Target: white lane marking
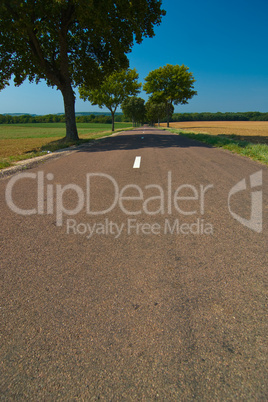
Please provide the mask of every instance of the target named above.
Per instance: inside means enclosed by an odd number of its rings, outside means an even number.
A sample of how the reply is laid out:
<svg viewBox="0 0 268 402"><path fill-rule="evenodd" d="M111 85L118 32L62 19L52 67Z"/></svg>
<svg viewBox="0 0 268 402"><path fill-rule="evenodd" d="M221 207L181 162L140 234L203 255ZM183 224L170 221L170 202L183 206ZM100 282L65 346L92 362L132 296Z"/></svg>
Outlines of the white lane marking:
<svg viewBox="0 0 268 402"><path fill-rule="evenodd" d="M140 156L137 156L135 159L134 163L133 168L140 168L141 158Z"/></svg>

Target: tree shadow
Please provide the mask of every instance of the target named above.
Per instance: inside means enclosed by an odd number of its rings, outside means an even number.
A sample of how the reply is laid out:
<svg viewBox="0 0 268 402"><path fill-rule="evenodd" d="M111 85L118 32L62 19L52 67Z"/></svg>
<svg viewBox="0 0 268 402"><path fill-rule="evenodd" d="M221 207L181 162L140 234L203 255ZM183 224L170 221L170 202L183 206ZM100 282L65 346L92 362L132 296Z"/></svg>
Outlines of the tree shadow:
<svg viewBox="0 0 268 402"><path fill-rule="evenodd" d="M140 129L135 129L127 134L121 134L100 139L89 146L89 144L83 144L78 148L82 152L104 152L118 150L131 150L147 148L186 148L193 147L212 148L212 146L186 137L171 133L163 134L163 131L155 130L155 131L142 128Z"/></svg>
<svg viewBox="0 0 268 402"><path fill-rule="evenodd" d="M259 144L264 144L268 145L268 136L255 136L257 135L251 136L247 136L231 134L219 134L218 136L232 140L239 142L240 141L244 141L248 143Z"/></svg>
<svg viewBox="0 0 268 402"><path fill-rule="evenodd" d="M253 136L251 137L247 136L243 136L232 134L219 134L217 135L197 133L184 133L184 132L180 135L184 135L194 140L205 142L205 143L215 147L223 147L231 145L232 146L237 146L240 148L245 148L251 145L258 144L263 144L267 145L267 137L263 136Z"/></svg>
<svg viewBox="0 0 268 402"><path fill-rule="evenodd" d="M77 141L71 141L65 142L67 141L63 138L55 140L46 143L40 146L36 146L36 147L25 151L22 155L28 156L26 155L28 155L32 157L39 156L42 154L53 152L59 152L59 153L68 149L68 150L75 149L85 144L93 143L97 140L93 138L87 139L81 139Z"/></svg>
<svg viewBox="0 0 268 402"><path fill-rule="evenodd" d="M124 132L115 135L97 139L92 138L88 139L83 139L67 143L62 139L58 140L54 140L42 146L39 150L35 149L25 152L25 154L34 154L31 156L38 156L42 153L51 152L61 152L67 150L75 150L79 152L104 152L118 150L131 150L147 148L189 148L193 147L206 148L220 147L229 144L235 144L242 148L247 147L250 143L259 144L264 144L268 145L268 136L243 136L232 134L220 134L216 135L189 133L179 135L170 133L170 132L145 126L138 128L134 128L126 133Z"/></svg>

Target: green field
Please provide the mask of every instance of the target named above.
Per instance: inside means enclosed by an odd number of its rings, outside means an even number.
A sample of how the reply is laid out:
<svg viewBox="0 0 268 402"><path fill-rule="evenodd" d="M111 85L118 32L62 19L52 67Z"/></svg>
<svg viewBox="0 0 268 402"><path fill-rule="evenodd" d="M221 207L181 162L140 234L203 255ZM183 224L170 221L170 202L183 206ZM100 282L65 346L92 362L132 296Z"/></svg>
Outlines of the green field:
<svg viewBox="0 0 268 402"><path fill-rule="evenodd" d="M62 141L65 135L65 123L28 123L26 124L16 124L0 125L0 169L6 167L10 166L17 161L30 158L41 155L48 151L53 151L73 144L63 144ZM77 123L77 127L80 140L79 142L91 141L104 135L111 135L111 124L93 123ZM115 130L120 130L132 127L131 123L119 123L115 123Z"/></svg>
<svg viewBox="0 0 268 402"><path fill-rule="evenodd" d="M65 123L27 123L25 124L16 124L0 125L0 139L14 139L37 138L42 138L65 137ZM89 134L98 132L111 131L111 124L93 123L77 123L77 127L79 135L83 136ZM115 123L115 130L119 129L132 126L132 123Z"/></svg>

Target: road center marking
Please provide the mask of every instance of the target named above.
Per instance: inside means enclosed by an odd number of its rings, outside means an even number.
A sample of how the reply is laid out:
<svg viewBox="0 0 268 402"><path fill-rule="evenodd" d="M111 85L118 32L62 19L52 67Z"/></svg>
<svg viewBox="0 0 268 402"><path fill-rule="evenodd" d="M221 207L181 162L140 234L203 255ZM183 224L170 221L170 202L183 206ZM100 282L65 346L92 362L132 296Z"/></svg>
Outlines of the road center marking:
<svg viewBox="0 0 268 402"><path fill-rule="evenodd" d="M140 156L137 156L135 159L134 163L133 168L140 168L141 158Z"/></svg>

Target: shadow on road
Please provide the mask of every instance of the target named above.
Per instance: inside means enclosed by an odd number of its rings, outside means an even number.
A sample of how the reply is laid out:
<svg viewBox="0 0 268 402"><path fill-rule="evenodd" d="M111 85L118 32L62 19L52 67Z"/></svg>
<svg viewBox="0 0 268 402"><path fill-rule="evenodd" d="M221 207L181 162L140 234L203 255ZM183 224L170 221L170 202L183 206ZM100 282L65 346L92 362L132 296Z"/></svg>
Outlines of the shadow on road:
<svg viewBox="0 0 268 402"><path fill-rule="evenodd" d="M109 137L96 141L93 145L89 146L85 144L81 147L81 151L96 152L101 152L117 150L125 150L149 148L181 148L198 147L213 148L209 145L181 136L174 134L163 134L163 131L157 131L156 129L154 134L153 130L136 129L127 133L129 134L121 134L113 137Z"/></svg>

